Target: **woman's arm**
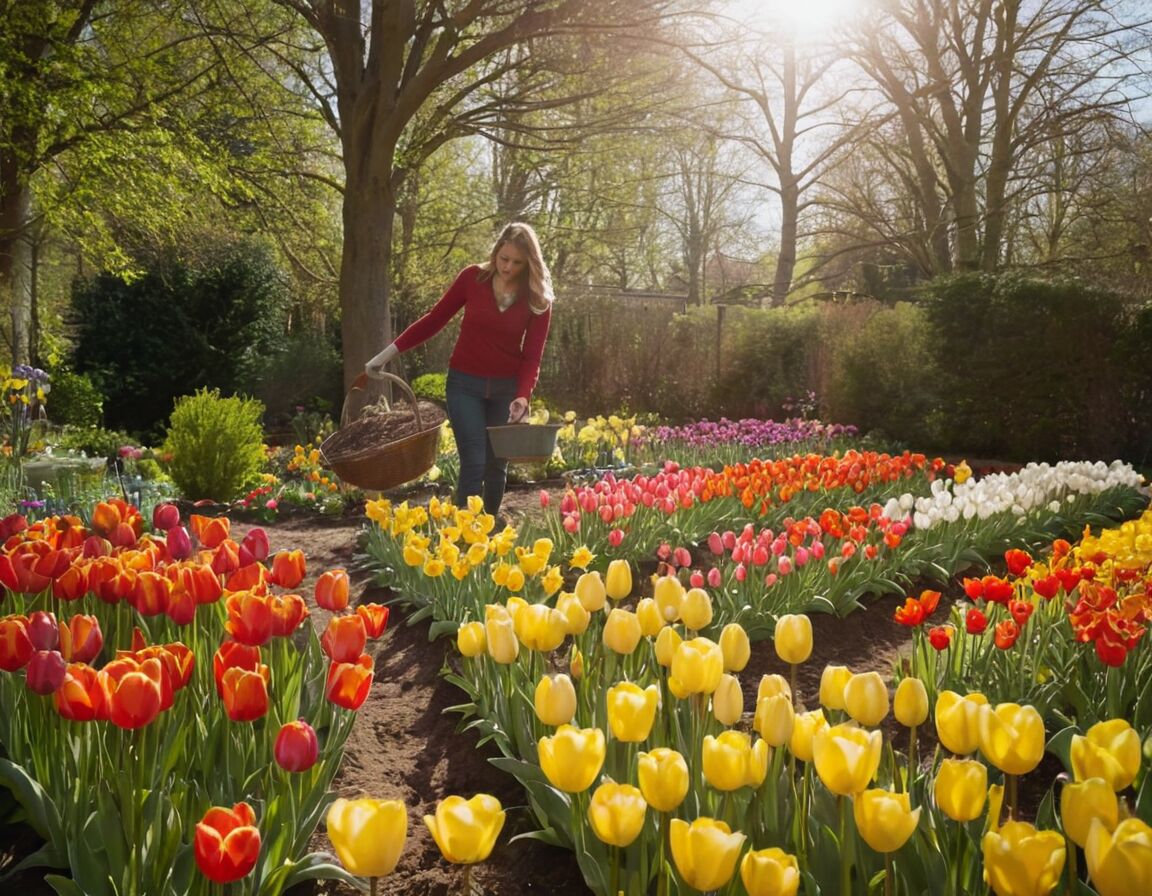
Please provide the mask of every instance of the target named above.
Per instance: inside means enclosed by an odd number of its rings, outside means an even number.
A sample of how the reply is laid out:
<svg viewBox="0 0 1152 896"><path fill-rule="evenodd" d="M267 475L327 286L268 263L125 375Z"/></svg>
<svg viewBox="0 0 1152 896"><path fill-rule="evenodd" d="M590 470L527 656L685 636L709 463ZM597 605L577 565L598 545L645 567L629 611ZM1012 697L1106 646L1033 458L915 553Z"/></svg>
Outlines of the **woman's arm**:
<svg viewBox="0 0 1152 896"><path fill-rule="evenodd" d="M438 333L464 305L466 301L470 282L476 279L476 266L471 266L460 273L450 287L431 309L405 329L395 340L394 344L400 353L418 346Z"/></svg>
<svg viewBox="0 0 1152 896"><path fill-rule="evenodd" d="M519 368L517 396L527 400L531 395L538 380L542 357L550 325L551 309L541 313L531 315L525 334L523 345L523 359Z"/></svg>

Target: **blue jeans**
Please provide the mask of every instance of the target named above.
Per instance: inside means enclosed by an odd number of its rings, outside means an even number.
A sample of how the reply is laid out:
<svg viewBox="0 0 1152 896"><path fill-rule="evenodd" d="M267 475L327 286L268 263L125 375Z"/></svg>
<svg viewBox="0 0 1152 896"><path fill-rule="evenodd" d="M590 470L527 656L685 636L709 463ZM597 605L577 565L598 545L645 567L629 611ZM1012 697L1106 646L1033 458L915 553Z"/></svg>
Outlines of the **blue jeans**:
<svg viewBox="0 0 1152 896"><path fill-rule="evenodd" d="M478 495L483 498L485 512L494 515L498 512L504 495L507 475L507 463L497 459L492 452L486 429L490 425L500 425L508 423L509 405L516 397L517 381L513 379L477 377L449 369L446 382L446 396L447 412L456 443L460 462L460 471L455 500L458 506L464 507L469 496Z"/></svg>

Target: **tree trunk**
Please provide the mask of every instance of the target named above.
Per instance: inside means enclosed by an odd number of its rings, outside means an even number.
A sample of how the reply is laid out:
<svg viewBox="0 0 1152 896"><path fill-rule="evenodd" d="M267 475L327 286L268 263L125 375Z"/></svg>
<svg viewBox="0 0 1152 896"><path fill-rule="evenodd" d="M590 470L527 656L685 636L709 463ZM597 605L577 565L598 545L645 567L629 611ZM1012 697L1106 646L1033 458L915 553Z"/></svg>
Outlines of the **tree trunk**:
<svg viewBox="0 0 1152 896"><path fill-rule="evenodd" d="M799 191L797 183L793 180L781 184L780 196L781 206L780 246L773 281L771 304L775 307L783 305L790 291L794 276L797 253Z"/></svg>
<svg viewBox="0 0 1152 896"><path fill-rule="evenodd" d="M26 231L31 211L31 193L25 172L20 162L24 150L17 148L5 148L0 154L0 292L9 302L12 328L11 339L11 360L13 365L30 363L31 299L31 269L30 246L26 237Z"/></svg>

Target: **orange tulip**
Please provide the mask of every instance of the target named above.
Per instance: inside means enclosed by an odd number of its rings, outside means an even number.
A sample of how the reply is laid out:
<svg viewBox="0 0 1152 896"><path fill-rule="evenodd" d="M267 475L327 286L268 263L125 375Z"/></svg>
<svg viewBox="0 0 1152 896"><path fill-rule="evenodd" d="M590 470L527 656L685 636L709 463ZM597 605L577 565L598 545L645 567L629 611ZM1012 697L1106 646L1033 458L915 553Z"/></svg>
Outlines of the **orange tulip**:
<svg viewBox="0 0 1152 896"><path fill-rule="evenodd" d="M56 599L67 601L76 600L84 596L89 589L88 568L86 564L74 561L64 572L53 580L52 585L53 595Z"/></svg>
<svg viewBox="0 0 1152 896"><path fill-rule="evenodd" d="M278 637L289 637L296 630L309 613L308 607L302 597L296 594L282 595L270 595L268 599L272 618L272 635Z"/></svg>
<svg viewBox="0 0 1152 896"><path fill-rule="evenodd" d="M0 620L0 669L10 672L23 668L28 662L34 650L34 646L29 635L27 618L23 616L8 616Z"/></svg>
<svg viewBox="0 0 1152 896"><path fill-rule="evenodd" d="M259 647L249 645L236 641L225 641L216 652L213 658L213 671L218 695L223 697L223 687L222 680L226 671L231 668L240 668L248 671L259 672L266 678L271 677L267 666L260 663L261 654Z"/></svg>
<svg viewBox="0 0 1152 896"><path fill-rule="evenodd" d="M269 705L267 682L263 674L232 666L224 672L221 680L222 696L226 711L230 719L237 722L250 721L260 718L267 713Z"/></svg>
<svg viewBox="0 0 1152 896"><path fill-rule="evenodd" d="M92 615L77 614L67 623L59 626L59 650L67 662L86 663L94 659L103 647L103 637L98 618Z"/></svg>
<svg viewBox="0 0 1152 896"><path fill-rule="evenodd" d="M165 704L171 705L171 683L163 664L158 658L153 657L140 662L123 656L108 663L99 674L104 688L109 719L120 728L135 730L152 722L159 714Z"/></svg>
<svg viewBox="0 0 1152 896"><path fill-rule="evenodd" d="M238 545L232 539L225 539L207 553L210 557L209 564L212 570L217 574L223 576L229 576L238 572L243 568L248 569L240 562ZM232 586L229 590L239 590L239 586ZM200 557L206 557L203 552ZM258 570L255 575L260 575Z"/></svg>
<svg viewBox="0 0 1152 896"><path fill-rule="evenodd" d="M367 697L371 686L373 674L373 659L365 653L354 662L333 662L330 666L326 688L326 698L331 702L346 709L355 710L361 706Z"/></svg>
<svg viewBox="0 0 1152 896"><path fill-rule="evenodd" d="M259 646L268 642L273 634L273 623L272 610L268 598L249 591L232 593L227 599L226 604L228 616L225 626L234 639L248 645Z"/></svg>
<svg viewBox="0 0 1152 896"><path fill-rule="evenodd" d="M348 574L345 570L340 568L323 572L316 582L314 594L316 602L320 607L335 612L343 611L347 606L349 601L350 581Z"/></svg>
<svg viewBox="0 0 1152 896"><path fill-rule="evenodd" d="M306 573L306 566L304 554L300 549L289 551L281 551L273 556L272 568L269 578L270 582L285 588L296 588L303 580Z"/></svg>
<svg viewBox="0 0 1152 896"><path fill-rule="evenodd" d="M137 575L129 602L142 616L149 617L161 615L167 612L172 590L172 583L166 576L152 571L145 571Z"/></svg>
<svg viewBox="0 0 1152 896"><path fill-rule="evenodd" d="M366 632L368 639L375 639L381 637L387 626L389 615L389 608L376 603L359 604L356 608L356 613L364 622Z"/></svg>
<svg viewBox="0 0 1152 896"><path fill-rule="evenodd" d="M194 854L197 866L208 879L216 883L224 884L243 878L251 872L259 857L261 842L259 830L255 826L255 815L248 803L237 803L230 809L215 806L209 809L201 821L197 823L194 838Z"/></svg>
<svg viewBox="0 0 1152 896"><path fill-rule="evenodd" d="M203 547L210 550L216 548L230 536L230 520L226 517L208 517L198 514L191 514L189 522L193 533Z"/></svg>
<svg viewBox="0 0 1152 896"><path fill-rule="evenodd" d="M167 565L164 570L165 574L179 584L194 597L197 604L207 604L216 602L223 596L223 587L217 575L208 565L193 562Z"/></svg>
<svg viewBox="0 0 1152 896"><path fill-rule="evenodd" d="M366 643L366 632L363 620L359 615L333 616L320 639L323 650L334 663L354 663L363 654Z"/></svg>
<svg viewBox="0 0 1152 896"><path fill-rule="evenodd" d="M67 668L64 681L53 696L58 713L65 719L82 722L107 718L105 692L97 670L83 663L71 663Z"/></svg>

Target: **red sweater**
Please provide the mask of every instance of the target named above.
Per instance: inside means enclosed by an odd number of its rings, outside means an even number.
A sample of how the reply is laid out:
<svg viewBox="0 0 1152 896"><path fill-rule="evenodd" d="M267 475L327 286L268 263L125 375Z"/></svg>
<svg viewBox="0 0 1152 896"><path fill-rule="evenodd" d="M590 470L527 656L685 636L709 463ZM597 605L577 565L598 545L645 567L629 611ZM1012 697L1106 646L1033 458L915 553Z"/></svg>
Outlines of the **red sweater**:
<svg viewBox="0 0 1152 896"><path fill-rule="evenodd" d="M537 315L530 307L526 288L522 288L514 303L503 312L499 310L491 279L480 282L481 268L475 264L463 270L440 300L424 315L409 326L395 340L396 348L402 352L418 346L436 334L463 308L464 314L459 335L449 362L449 367L462 373L489 378L516 378L518 385L517 397L529 398L538 378L541 360L550 322L550 309Z"/></svg>

